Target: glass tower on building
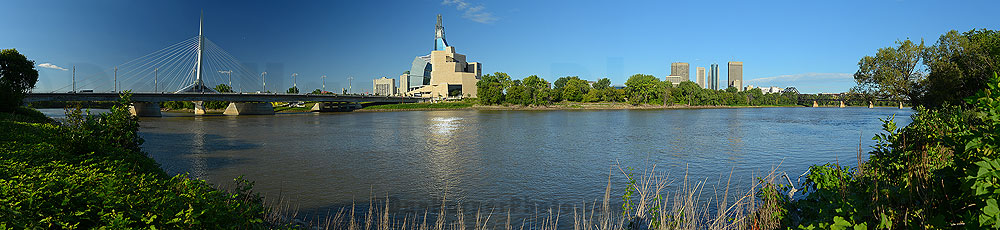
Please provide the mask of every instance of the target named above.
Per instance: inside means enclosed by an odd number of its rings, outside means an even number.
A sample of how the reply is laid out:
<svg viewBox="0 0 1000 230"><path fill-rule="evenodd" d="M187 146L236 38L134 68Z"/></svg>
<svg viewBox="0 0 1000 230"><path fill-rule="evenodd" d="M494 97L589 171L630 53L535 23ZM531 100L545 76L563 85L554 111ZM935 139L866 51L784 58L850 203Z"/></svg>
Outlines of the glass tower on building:
<svg viewBox="0 0 1000 230"><path fill-rule="evenodd" d="M718 86L719 80L718 75L719 77L719 68L718 64L713 63L710 67L709 81L710 89L714 90L718 90Z"/></svg>

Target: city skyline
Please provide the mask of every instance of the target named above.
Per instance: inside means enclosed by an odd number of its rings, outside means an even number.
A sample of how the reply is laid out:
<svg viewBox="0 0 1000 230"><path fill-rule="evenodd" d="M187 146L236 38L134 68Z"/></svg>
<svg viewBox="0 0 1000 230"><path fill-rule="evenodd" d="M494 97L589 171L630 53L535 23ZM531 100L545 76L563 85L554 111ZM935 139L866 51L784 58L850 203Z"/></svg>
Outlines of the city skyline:
<svg viewBox="0 0 1000 230"><path fill-rule="evenodd" d="M326 75L327 89L347 88L348 77L359 79L394 78L409 66L414 53L426 52L429 41L426 31L434 26L433 17L439 13L450 19L449 26L462 29L448 31L465 53L474 54L480 62L489 63L483 73L505 72L517 79L535 74L550 81L566 76L577 76L590 80L608 77L618 86L633 74L651 74L661 79L670 73L665 67L674 62L685 62L694 67L739 60L750 65L743 71L744 85L795 87L806 93L845 91L851 87L858 60L875 49L892 45L891 41L908 38L929 43L948 30L966 31L977 28L995 28L999 22L989 19L989 7L940 6L923 1L911 2L887 1L865 2L865 8L842 2L813 4L724 2L720 3L682 2L671 4L655 2L616 4L590 2L568 5L549 3L460 1L424 1L387 4L310 2L293 5L284 5L268 2L245 2L238 4L153 1L149 2L57 2L48 4L15 1L7 4L18 10L0 16L11 33L0 39L0 48L16 48L36 62L40 75L37 91L44 91L70 84L70 69L75 66L79 77L108 77L111 68L197 34L197 18L201 10L205 11L205 34L257 72L268 71L268 89L282 90L293 85L289 73L299 73L298 85L304 92L321 86L320 76ZM661 20L652 12L669 6L681 9L673 20ZM903 17L914 12L938 12L946 16L938 19ZM693 32L666 37L658 28L677 24L676 30ZM685 19L711 6L718 17ZM354 86L356 92L372 92L365 83ZM728 29L693 33L723 26ZM995 2L982 1L980 5L997 6ZM281 66L280 70L271 70L266 66ZM720 72L722 82L729 73ZM874 23L867 18L878 15Z"/></svg>

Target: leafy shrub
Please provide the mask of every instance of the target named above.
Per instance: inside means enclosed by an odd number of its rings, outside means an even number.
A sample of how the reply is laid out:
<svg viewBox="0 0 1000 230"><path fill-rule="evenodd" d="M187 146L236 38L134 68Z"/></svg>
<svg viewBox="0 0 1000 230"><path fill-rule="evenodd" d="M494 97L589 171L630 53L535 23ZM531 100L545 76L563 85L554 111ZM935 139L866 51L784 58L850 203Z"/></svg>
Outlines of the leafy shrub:
<svg viewBox="0 0 1000 230"><path fill-rule="evenodd" d="M812 167L805 185L809 193L805 198L794 203L801 220L798 226L802 228L826 228L841 229L846 227L873 226L880 228L950 228L963 225L970 228L1000 228L1000 206L996 203L1000 196L1000 141L998 129L1000 125L1000 78L995 73L987 88L966 100L971 108L946 105L939 109L930 110L918 107L911 124L903 128L898 128L891 117L882 121L884 133L875 136L876 144L868 162L854 169L830 164Z"/></svg>
<svg viewBox="0 0 1000 230"><path fill-rule="evenodd" d="M84 229L97 228L123 229L127 228L148 229L238 229L275 227L265 221L266 208L260 196L252 192L252 183L237 177L235 190L229 192L216 189L203 180L190 178L185 175L168 177L154 161L139 150L138 122L128 112L129 96L127 92L109 114L86 115L78 109L71 110L64 125L48 123L28 123L0 117L0 147L0 228L29 229L54 228Z"/></svg>

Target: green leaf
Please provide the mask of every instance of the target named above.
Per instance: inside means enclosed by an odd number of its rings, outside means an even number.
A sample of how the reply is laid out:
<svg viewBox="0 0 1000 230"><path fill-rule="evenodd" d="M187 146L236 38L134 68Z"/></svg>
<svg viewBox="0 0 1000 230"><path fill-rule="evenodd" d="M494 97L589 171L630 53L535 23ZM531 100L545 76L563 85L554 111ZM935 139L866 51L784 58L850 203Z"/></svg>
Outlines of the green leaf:
<svg viewBox="0 0 1000 230"><path fill-rule="evenodd" d="M867 224L868 223L861 223L853 226L854 230L866 230L868 229Z"/></svg>
<svg viewBox="0 0 1000 230"><path fill-rule="evenodd" d="M833 221L834 219L834 224L830 226L830 229L835 230L843 230L847 229L853 225L841 216L834 216Z"/></svg>
<svg viewBox="0 0 1000 230"><path fill-rule="evenodd" d="M988 215L989 216L997 216L998 213L1000 213L1000 206L998 206L997 201L996 199L989 199L985 202L987 202L987 206L983 208L984 214Z"/></svg>

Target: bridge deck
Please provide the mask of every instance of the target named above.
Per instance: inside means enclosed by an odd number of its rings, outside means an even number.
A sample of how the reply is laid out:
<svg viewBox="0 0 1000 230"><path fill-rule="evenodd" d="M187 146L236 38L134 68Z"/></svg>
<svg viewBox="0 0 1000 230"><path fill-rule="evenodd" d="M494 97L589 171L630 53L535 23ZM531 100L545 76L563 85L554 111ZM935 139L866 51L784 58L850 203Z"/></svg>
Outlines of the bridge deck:
<svg viewBox="0 0 1000 230"><path fill-rule="evenodd" d="M371 102L394 103L413 103L422 101L424 98L411 97L371 96L360 95L320 94L286 94L264 93L132 93L132 100L136 102L193 101L219 101L242 102L280 102L303 101L332 102ZM120 98L118 93L32 93L27 95L23 101L27 102L54 101L116 101Z"/></svg>

